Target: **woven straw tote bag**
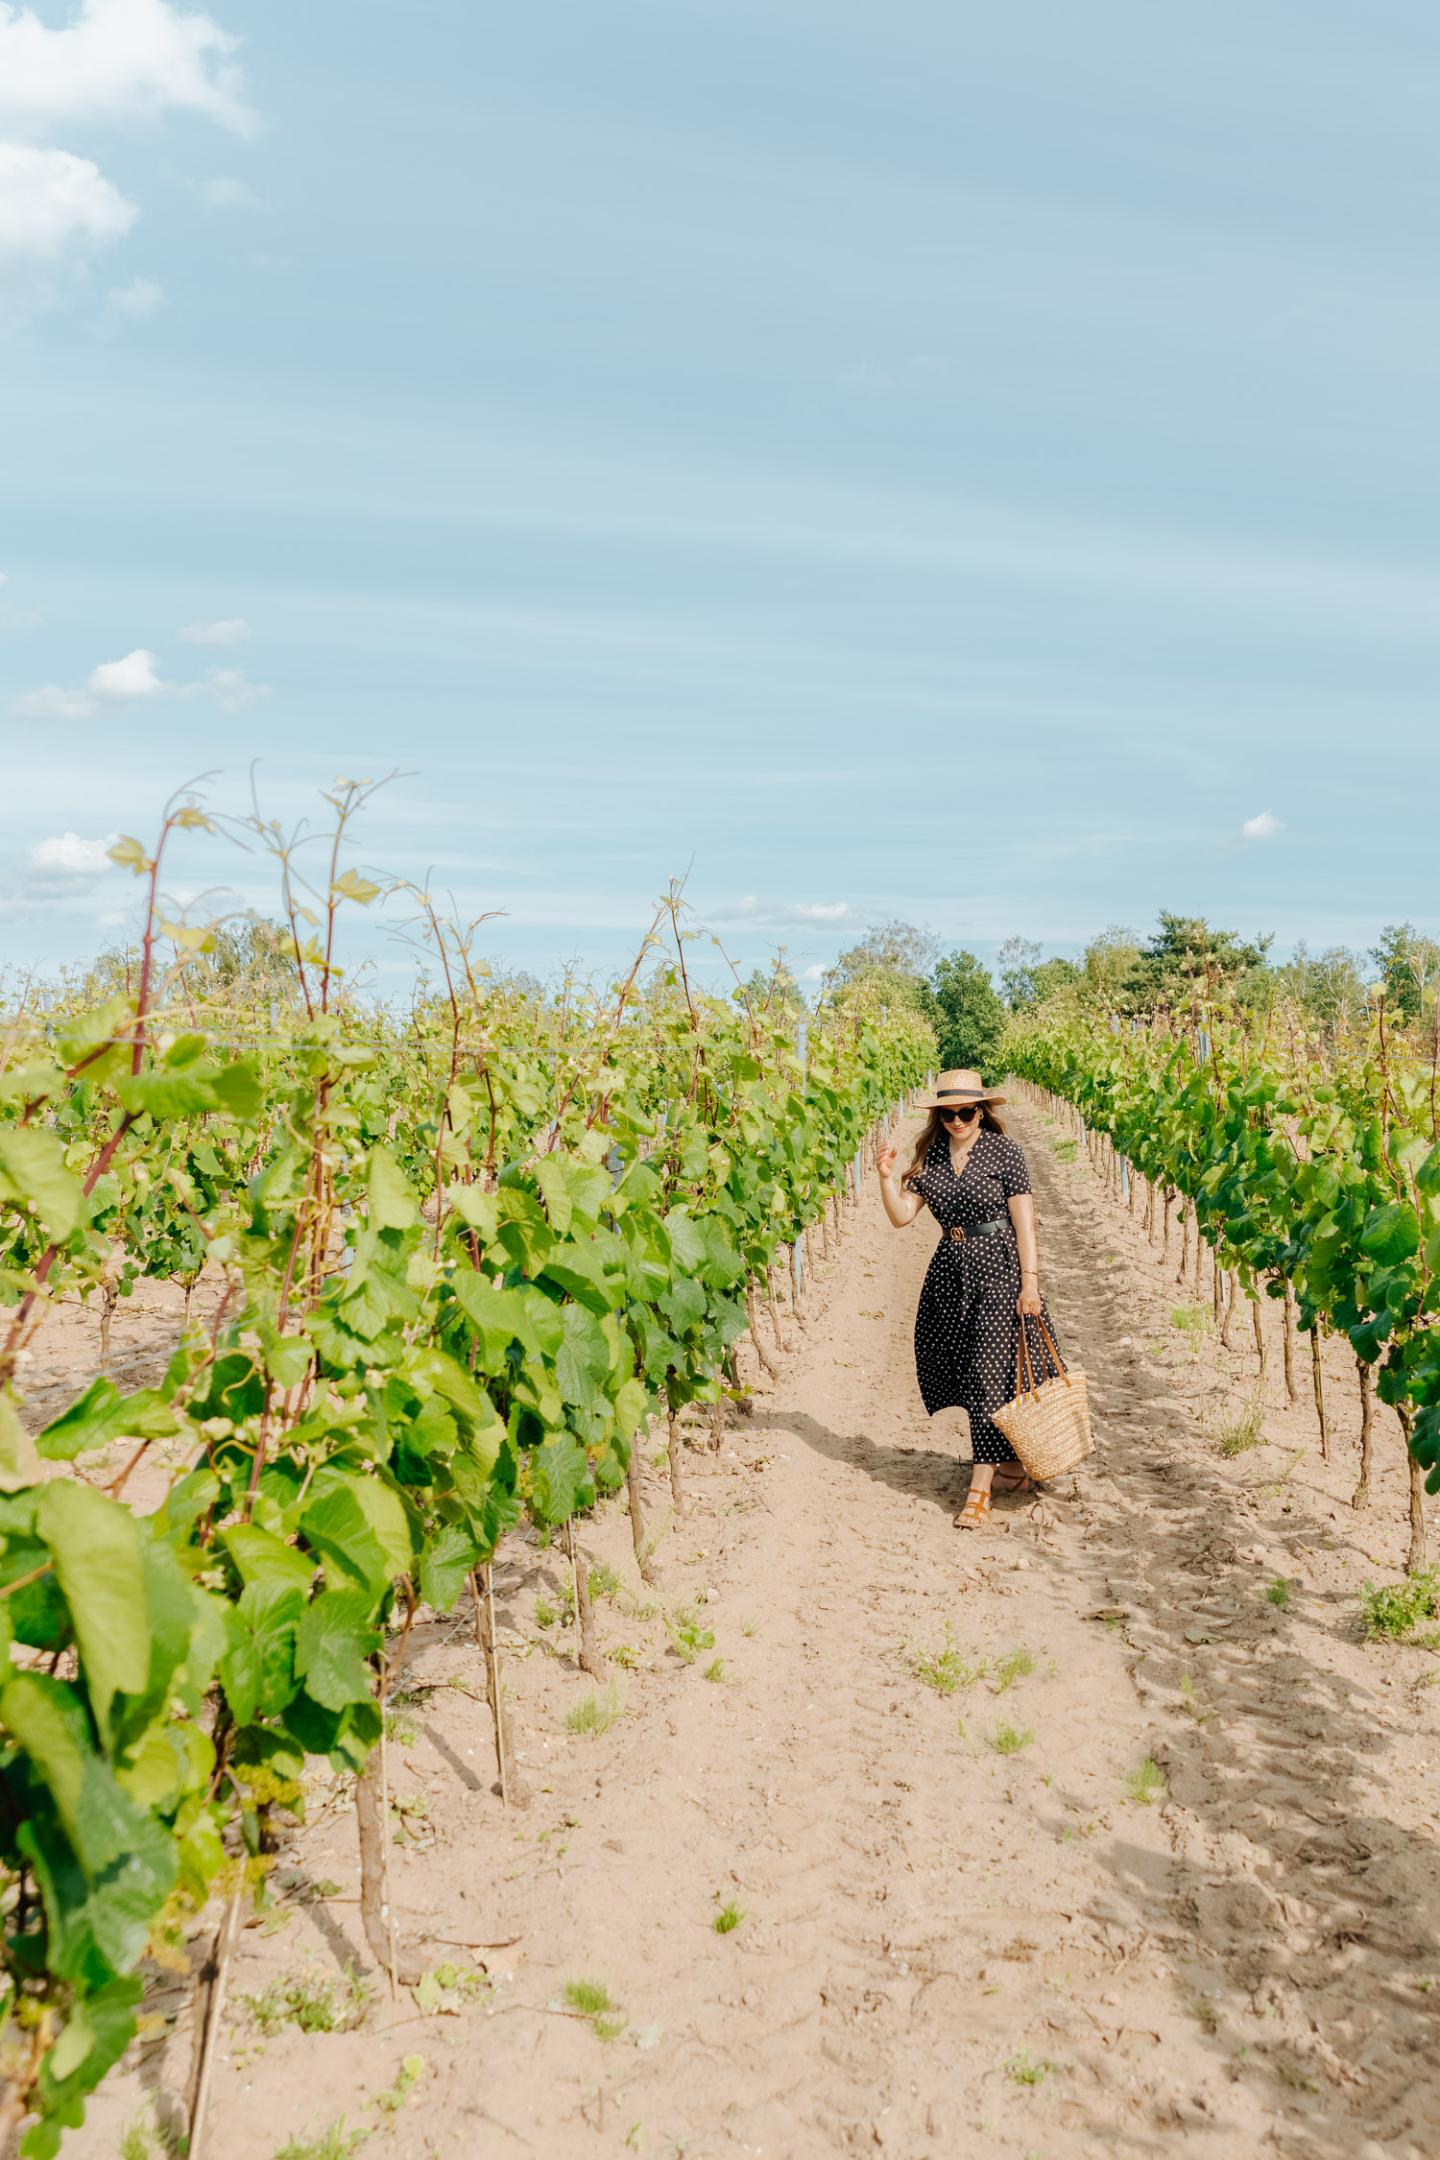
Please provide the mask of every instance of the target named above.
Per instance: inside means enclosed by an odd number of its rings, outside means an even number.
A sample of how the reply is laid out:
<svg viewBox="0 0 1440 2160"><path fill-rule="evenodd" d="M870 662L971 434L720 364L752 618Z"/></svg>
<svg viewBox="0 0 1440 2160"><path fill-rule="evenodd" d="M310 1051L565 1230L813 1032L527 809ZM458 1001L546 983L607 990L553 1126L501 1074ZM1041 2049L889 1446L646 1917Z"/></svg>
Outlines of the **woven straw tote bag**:
<svg viewBox="0 0 1440 2160"><path fill-rule="evenodd" d="M1053 1367L1051 1376L1037 1382L1031 1359L1024 1318L1017 1342L1016 1394L1009 1403L989 1413L1014 1450L1028 1476L1040 1482L1076 1469L1094 1450L1085 1373L1077 1367L1066 1370L1043 1319L1037 1321Z"/></svg>

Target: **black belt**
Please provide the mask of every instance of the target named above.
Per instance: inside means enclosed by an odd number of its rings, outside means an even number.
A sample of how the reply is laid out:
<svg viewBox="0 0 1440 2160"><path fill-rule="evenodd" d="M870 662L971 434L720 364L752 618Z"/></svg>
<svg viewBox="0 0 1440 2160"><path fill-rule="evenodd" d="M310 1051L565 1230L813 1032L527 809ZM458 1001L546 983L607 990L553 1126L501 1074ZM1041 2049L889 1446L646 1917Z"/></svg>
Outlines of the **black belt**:
<svg viewBox="0 0 1440 2160"><path fill-rule="evenodd" d="M1012 1228L1009 1217L989 1220L967 1228L957 1225L951 1226L946 1233L948 1240L958 1245L972 1239L998 1234Z"/></svg>

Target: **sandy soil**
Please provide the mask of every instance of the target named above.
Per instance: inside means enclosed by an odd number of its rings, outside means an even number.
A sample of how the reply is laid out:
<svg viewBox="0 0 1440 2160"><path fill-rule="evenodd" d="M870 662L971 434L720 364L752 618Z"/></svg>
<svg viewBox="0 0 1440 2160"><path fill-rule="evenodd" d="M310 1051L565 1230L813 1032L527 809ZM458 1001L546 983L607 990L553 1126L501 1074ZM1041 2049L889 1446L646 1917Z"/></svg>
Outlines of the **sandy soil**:
<svg viewBox="0 0 1440 2160"><path fill-rule="evenodd" d="M1440 1750L1435 1655L1360 1641L1359 1585L1398 1573L1405 1547L1403 1458L1393 1416L1381 1410L1374 1499L1352 1513L1354 1402L1338 1350L1331 1355L1336 1459L1320 1464L1312 1411L1285 1406L1274 1335L1265 1443L1228 1461L1216 1435L1254 1391L1254 1345L1190 1347L1169 1316L1182 1297L1130 1216L1107 1199L1085 1162L1056 1159L1057 1128L1023 1106L1011 1121L1036 1175L1047 1292L1067 1345L1092 1374L1100 1452L1081 1477L1038 1501L1005 1503L982 1538L951 1527L966 1479L962 1415L926 1422L914 1385L909 1326L932 1235L886 1226L871 1179L837 1256L816 1277L777 1381L757 1378L753 1416L733 1419L717 1452L686 1450L687 1509L664 1529L653 1589L641 1585L618 1510L586 1529L586 1547L621 1583L598 1607L621 1715L598 1735L570 1732L565 1716L596 1693L574 1664L561 1553L513 1540L498 1570L510 1708L530 1806L502 1809L468 1614L419 1631L389 1749L392 1890L401 1937L477 1977L392 2001L380 1981L359 2030L262 2035L244 1999L287 1977L322 1986L370 1969L358 1927L353 1809L325 1772L280 1865L281 1903L245 1932L234 1972L207 2160L294 2160L341 2122L377 2155L802 2156L864 2152L1133 2160L1182 2147L1207 2156L1421 2160L1440 2151L1440 1866L1430 1761ZM153 2005L166 2024L99 2101L66 2152L111 2159L125 2129L182 2090L191 2042L180 1984ZM574 1980L601 1982L616 2008L605 2037L564 1998ZM1133 1775L1148 1758L1164 1776L1159 1798L1136 1798ZM916 1671L952 1649L946 1694ZM669 1508L660 1469L646 1473L652 1509ZM396 2089L405 2058L424 2058L408 2093ZM729 1933L712 1924L727 1901L744 1915Z"/></svg>

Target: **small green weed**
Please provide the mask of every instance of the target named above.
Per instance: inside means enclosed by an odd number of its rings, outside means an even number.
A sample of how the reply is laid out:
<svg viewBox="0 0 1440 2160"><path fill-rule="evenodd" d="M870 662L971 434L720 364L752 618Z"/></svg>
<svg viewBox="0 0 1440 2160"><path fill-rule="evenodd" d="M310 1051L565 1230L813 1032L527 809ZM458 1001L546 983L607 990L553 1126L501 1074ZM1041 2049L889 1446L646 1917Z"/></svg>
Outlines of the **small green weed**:
<svg viewBox="0 0 1440 2160"><path fill-rule="evenodd" d="M1035 1671L1036 1663L1034 1656L1026 1647L1020 1646L1008 1653L994 1668L988 1683L992 1693L998 1695L1007 1691L1017 1680L1028 1677Z"/></svg>
<svg viewBox="0 0 1440 2160"><path fill-rule="evenodd" d="M385 1735L387 1740L402 1747L414 1746L417 1738L417 1728L413 1720L402 1713L391 1710L385 1713Z"/></svg>
<svg viewBox="0 0 1440 2160"><path fill-rule="evenodd" d="M592 1600L612 1599L620 1595L624 1587L621 1577L615 1569L606 1562L592 1563L589 1572L588 1585Z"/></svg>
<svg viewBox="0 0 1440 2160"><path fill-rule="evenodd" d="M1148 1755L1126 1778L1126 1789L1130 1800L1137 1805L1151 1805L1162 1799L1168 1790L1166 1778L1159 1765Z"/></svg>
<svg viewBox="0 0 1440 2160"><path fill-rule="evenodd" d="M725 1675L724 1659L717 1655L704 1669L701 1677L708 1682L717 1683L723 1682Z"/></svg>
<svg viewBox="0 0 1440 2160"><path fill-rule="evenodd" d="M1060 1139L1055 1143L1054 1152L1056 1159L1061 1162L1070 1163L1076 1161L1078 1156L1078 1143L1073 1137Z"/></svg>
<svg viewBox="0 0 1440 2160"><path fill-rule="evenodd" d="M916 1678L942 1696L949 1696L962 1687L967 1687L984 1674L984 1662L973 1668L961 1655L954 1644L952 1631L947 1624L944 1648L938 1651L921 1650L911 1653L910 1670Z"/></svg>
<svg viewBox="0 0 1440 2160"><path fill-rule="evenodd" d="M1363 1630L1367 1639L1400 1641L1413 1637L1421 1622L1440 1616L1440 1569L1425 1569L1394 1584L1376 1586L1366 1582L1361 1593L1361 1613Z"/></svg>
<svg viewBox="0 0 1440 2160"><path fill-rule="evenodd" d="M1265 1410L1263 1398L1257 1395L1237 1417L1220 1423L1215 1429L1217 1442L1222 1455L1231 1460L1265 1442L1264 1424Z"/></svg>
<svg viewBox="0 0 1440 2160"><path fill-rule="evenodd" d="M1184 1335L1194 1359L1199 1359L1203 1339L1213 1326L1212 1315L1207 1308L1197 1305L1181 1305L1172 1309L1170 1316L1171 1325Z"/></svg>
<svg viewBox="0 0 1440 2160"><path fill-rule="evenodd" d="M369 1981L350 1968L337 1996L336 1983L308 1979L300 1975L280 1977L259 1991L240 1998L256 2027L269 2037L291 2024L304 2033L349 2031L364 2023L374 1989Z"/></svg>
<svg viewBox="0 0 1440 2160"><path fill-rule="evenodd" d="M735 1901L731 1900L723 1904L716 1913L712 1921L712 1927L717 1934L724 1935L737 1929L746 1916L742 1908Z"/></svg>
<svg viewBox="0 0 1440 2160"><path fill-rule="evenodd" d="M756 1632L756 1623L754 1619L746 1619L741 1626L741 1634L748 1639L753 1638Z"/></svg>
<svg viewBox="0 0 1440 2160"><path fill-rule="evenodd" d="M416 2007L423 2016L458 2014L465 2007L486 1998L490 1992L490 1984L482 1972L447 1961L423 1974L412 1990Z"/></svg>
<svg viewBox="0 0 1440 2160"><path fill-rule="evenodd" d="M563 1993L566 2006L588 2020L597 2037L603 2042L614 2041L625 2031L627 2022L624 2015L613 2002L604 1983L590 1979L566 1982Z"/></svg>
<svg viewBox="0 0 1440 2160"><path fill-rule="evenodd" d="M615 2008L608 1987L602 1982L587 1977L566 1982L563 1991L564 2001L567 2007L584 2016L595 2017L611 2012Z"/></svg>
<svg viewBox="0 0 1440 2160"><path fill-rule="evenodd" d="M1285 1578L1276 1578L1266 1587L1265 1598L1270 1605L1281 1611L1287 1610L1290 1602L1290 1584Z"/></svg>
<svg viewBox="0 0 1440 2160"><path fill-rule="evenodd" d="M666 1628L673 1651L685 1664L694 1664L700 1650L714 1649L715 1639L713 1631L703 1626L693 1605L684 1605L665 1616Z"/></svg>
<svg viewBox="0 0 1440 2160"><path fill-rule="evenodd" d="M342 2119L312 2139L292 2139L276 2152L275 2160L349 2160L368 2136L364 2130L347 2131Z"/></svg>
<svg viewBox="0 0 1440 2160"><path fill-rule="evenodd" d="M184 2151L185 2133L178 2129L168 2129L147 2112L125 2130L119 2150L119 2160L167 2160Z"/></svg>
<svg viewBox="0 0 1440 2160"><path fill-rule="evenodd" d="M1029 1729L1019 1729L1007 1723L1000 1723L996 1728L992 1738L992 1745L997 1753L1003 1756L1014 1755L1033 1743L1034 1733Z"/></svg>
<svg viewBox="0 0 1440 2160"><path fill-rule="evenodd" d="M608 1731L625 1712L613 1682L603 1690L594 1692L577 1703L567 1712L564 1720L567 1730L576 1735L598 1737Z"/></svg>
<svg viewBox="0 0 1440 2160"><path fill-rule="evenodd" d="M548 1630L555 1625L560 1616L557 1607L545 1599L537 1599L535 1610L536 1625L543 1630Z"/></svg>
<svg viewBox="0 0 1440 2160"><path fill-rule="evenodd" d="M393 2114L400 2108L424 2075L427 2067L424 2056L412 2054L404 2057L395 2079L390 2087L376 2095L373 2105L385 2115Z"/></svg>
<svg viewBox="0 0 1440 2160"><path fill-rule="evenodd" d="M1055 2065L1046 2059L1034 2057L1028 2049L1021 2049L1004 2059L1001 2067L1004 2075L1012 2082L1022 2086L1033 2087L1040 2085L1053 2072Z"/></svg>
<svg viewBox="0 0 1440 2160"><path fill-rule="evenodd" d="M611 1660L623 1669L630 1670L640 1667L644 1660L644 1654L638 1647L627 1644L620 1644L609 1647L606 1653Z"/></svg>

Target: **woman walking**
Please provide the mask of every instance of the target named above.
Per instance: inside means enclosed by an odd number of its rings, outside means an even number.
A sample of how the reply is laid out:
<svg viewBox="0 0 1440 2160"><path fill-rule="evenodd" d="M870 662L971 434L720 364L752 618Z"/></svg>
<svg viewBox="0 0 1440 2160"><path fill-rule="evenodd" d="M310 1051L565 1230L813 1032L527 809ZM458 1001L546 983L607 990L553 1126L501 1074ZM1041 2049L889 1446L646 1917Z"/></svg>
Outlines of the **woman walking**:
<svg viewBox="0 0 1440 2160"><path fill-rule="evenodd" d="M905 1228L928 1206L943 1232L925 1278L915 1321L917 1379L928 1414L956 1405L967 1409L974 1463L970 1488L956 1522L961 1528L980 1529L990 1512L992 1490L1021 1491L1030 1485L1014 1451L989 1414L1015 1397L1019 1329L1031 1315L1051 1325L1040 1293L1037 1232L1029 1174L1023 1151L1007 1134L994 1108L1006 1098L985 1088L977 1071L962 1069L943 1072L932 1094L917 1106L930 1112L908 1169L896 1179L897 1148L886 1146L878 1156L883 1206L893 1227Z"/></svg>

